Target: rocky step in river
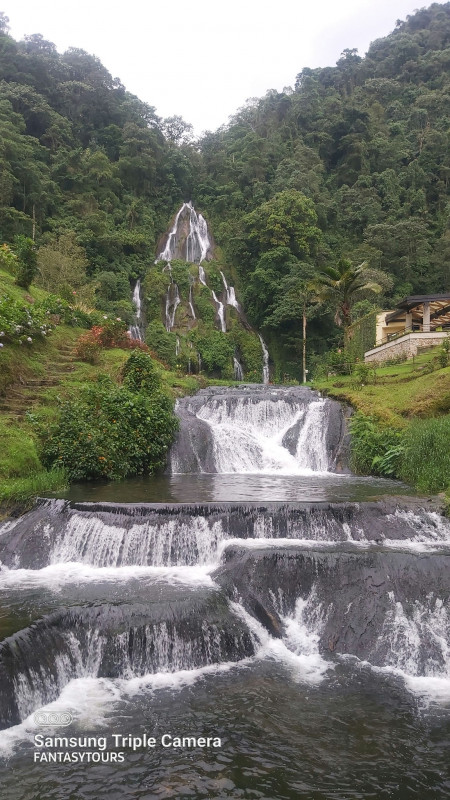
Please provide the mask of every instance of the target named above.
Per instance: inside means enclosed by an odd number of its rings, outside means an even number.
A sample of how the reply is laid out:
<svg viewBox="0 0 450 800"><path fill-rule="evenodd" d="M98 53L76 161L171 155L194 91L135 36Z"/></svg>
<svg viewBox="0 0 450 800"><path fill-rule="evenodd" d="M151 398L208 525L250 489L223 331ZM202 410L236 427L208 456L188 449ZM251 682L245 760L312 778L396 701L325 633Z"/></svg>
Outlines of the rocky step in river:
<svg viewBox="0 0 450 800"><path fill-rule="evenodd" d="M135 798L158 792L168 770L178 776L167 797L246 797L249 770L252 789L262 796L295 800L305 791L326 793L339 784L342 796L372 797L373 786L388 781L392 797L407 764L409 784L417 796L442 796L450 687L449 559L450 523L424 498L387 498L365 503L246 502L174 503L91 503L42 498L29 513L0 524L0 751L14 767L15 782L7 778L3 795L9 800L33 800L37 780L43 793L65 796L72 781L83 779L88 798L101 797L104 784L87 765L54 765L47 778L32 760L34 734L42 729L33 712L70 714L65 734L109 732L214 735L224 741L224 751L189 761L180 749L152 759L144 752L107 769L114 780L108 796L121 799L124 787L146 785ZM252 470L288 478L307 470L320 477L337 468L346 469L346 409L301 388L246 387L241 390L210 389L179 402L180 434L170 456L171 469L213 469L218 477L228 471L251 479ZM360 741L371 753L370 776L360 758ZM312 740L321 748L319 761Z"/></svg>

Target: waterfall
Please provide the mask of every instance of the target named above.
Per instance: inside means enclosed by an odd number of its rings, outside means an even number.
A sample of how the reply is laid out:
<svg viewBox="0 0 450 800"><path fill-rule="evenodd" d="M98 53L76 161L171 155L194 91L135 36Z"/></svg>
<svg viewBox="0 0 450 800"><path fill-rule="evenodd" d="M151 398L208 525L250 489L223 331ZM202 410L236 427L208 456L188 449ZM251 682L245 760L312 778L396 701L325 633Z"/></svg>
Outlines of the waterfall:
<svg viewBox="0 0 450 800"><path fill-rule="evenodd" d="M165 315L166 331L171 331L175 324L175 319L176 311L181 302L179 294L178 285L174 283L169 284L166 296Z"/></svg>
<svg viewBox="0 0 450 800"><path fill-rule="evenodd" d="M0 707L0 723L12 725L27 717L36 709L56 699L69 681L78 678L99 678L103 677L127 679L152 673L172 673L233 660L237 661L254 653L251 637L245 625L232 615L226 601L214 605L204 600L199 609L191 600L163 606L158 610L159 620L149 620L150 609L137 605L122 610L112 604L106 604L100 609L77 608L47 616L36 624L4 640L0 645L0 659L3 687L9 689L8 703Z"/></svg>
<svg viewBox="0 0 450 800"><path fill-rule="evenodd" d="M207 254L211 247L211 243L209 238L207 224L205 220L201 214L197 214L191 204L187 204L190 209L190 230L186 242L186 261L193 263L200 263L206 258Z"/></svg>
<svg viewBox="0 0 450 800"><path fill-rule="evenodd" d="M325 691L338 691L350 663L349 686L354 691L356 670L374 670L371 691L380 675L385 683L391 675L393 697L402 678L407 688L439 691L448 698L450 675L450 617L447 600L450 592L450 521L406 498L403 509L394 497L377 503L317 504L288 503L158 504L74 503L58 500L40 501L28 514L0 524L0 589L3 603L12 602L14 624L22 625L0 642L0 728L15 726L39 708L62 697L65 687L74 681L65 711L75 711L88 683L108 686L112 698L126 704L130 687L141 677L156 693L170 675L182 685L193 684L195 671L205 668L218 672L221 666L250 669L256 664L295 671L296 680L289 690L292 703L295 687L321 683L338 664L340 681L332 680ZM213 415L259 425L267 432L277 429L276 415L270 408L244 409L234 402L217 404ZM290 421L289 402L286 395L279 409L285 423ZM19 727L12 734L20 738Z"/></svg>
<svg viewBox="0 0 450 800"><path fill-rule="evenodd" d="M169 262L174 258L176 250L177 235L178 229L179 221L186 207L184 203L176 215L174 223L169 233L165 247L159 254L156 260L158 261L163 260Z"/></svg>
<svg viewBox="0 0 450 800"><path fill-rule="evenodd" d="M142 328L141 298L140 291L140 280L137 280L133 293L132 299L135 306L136 311L135 312L134 323L130 325L129 331L131 338L136 340L143 341Z"/></svg>
<svg viewBox="0 0 450 800"><path fill-rule="evenodd" d="M206 259L211 250L212 246L206 221L202 215L196 212L191 202L182 205L177 214L173 225L168 235L165 247L157 256L157 261L163 260L169 262L175 258L179 258L186 261L199 264Z"/></svg>
<svg viewBox="0 0 450 800"><path fill-rule="evenodd" d="M366 502L266 502L264 489L276 474L284 483L307 473L313 485L330 480L329 472L346 457L346 408L306 387L243 385L236 387L210 387L176 401L179 430L170 454L172 473L187 471L189 485L201 486L206 472L218 473L216 484L227 485L225 473L238 474L245 485L246 473L260 473L261 499L226 502L84 502L40 498L28 512L0 522L0 600L2 624L0 655L0 753L19 788L13 798L32 797L43 773L35 773L30 744L38 733L59 739L34 751L72 753L76 745L61 743L64 736L118 732L141 735L155 719L152 731L207 735L222 698L219 732L237 724L240 744L255 730L245 746L263 776L255 791L265 797L298 796L298 775L275 785L268 771L279 735L283 734L279 762L286 766L286 748L304 716L305 724L289 755L296 764L297 746L326 731L332 743L330 757L339 769L316 794L374 795L362 767L363 782L354 785L356 757L345 784L340 784L341 766L334 743L364 715L365 735L370 737L371 721L381 729L380 786L395 749L393 734L402 721L400 744L411 769L411 744L425 751L432 784L410 783L417 796L435 796L441 768L445 774L446 739L436 733L446 720L450 691L450 520L441 515L437 498L386 496ZM139 745L117 770L117 797L148 767L148 747ZM196 795L237 796L240 792L208 770L212 762L207 753L204 785L193 782ZM168 764L186 768L186 760L176 745L165 753L161 770L144 789L154 793ZM55 767L48 782L53 797L62 797L75 770ZM260 730L275 731L257 763ZM250 704L258 708L262 727L243 712ZM186 775L170 789L174 797L183 794ZM399 771L390 784L395 792L405 772ZM96 795L98 780L87 788L86 798ZM172 474L166 481L172 488L178 479ZM343 485L355 478L341 474ZM335 712L338 727L330 730ZM327 755L329 739L320 752ZM354 753L360 754L360 736Z"/></svg>
<svg viewBox="0 0 450 800"><path fill-rule="evenodd" d="M233 357L234 379L238 381L243 381L244 377L242 365L236 357Z"/></svg>
<svg viewBox="0 0 450 800"><path fill-rule="evenodd" d="M225 309L223 303L219 301L214 291L212 291L212 297L217 307L217 312L220 324L221 331L226 332Z"/></svg>
<svg viewBox="0 0 450 800"><path fill-rule="evenodd" d="M189 289L189 306L191 314L193 320L196 320L196 316L194 307L193 302L193 289L192 284L191 282Z"/></svg>
<svg viewBox="0 0 450 800"><path fill-rule="evenodd" d="M176 347L175 349L176 357L178 357L180 353L180 340L178 336L176 338Z"/></svg>
<svg viewBox="0 0 450 800"><path fill-rule="evenodd" d="M263 380L263 384L266 385L269 383L269 353L266 345L261 335L258 334L260 340L263 353L263 372L262 376Z"/></svg>
<svg viewBox="0 0 450 800"><path fill-rule="evenodd" d="M202 285L207 286L206 279L206 274L204 269L200 264L199 269L199 280Z"/></svg>
<svg viewBox="0 0 450 800"><path fill-rule="evenodd" d="M240 305L237 300L235 293L235 290L233 286L229 286L224 275L222 271L220 273L222 277L224 287L226 295L226 301L227 305L233 306L238 311L240 311Z"/></svg>
<svg viewBox="0 0 450 800"><path fill-rule="evenodd" d="M187 397L177 401L176 412L180 420L180 427L171 455L172 472L242 473L280 475L303 475L315 472L322 473L332 470L338 460L345 430L341 407L332 400L322 398L316 393L300 387L270 389L259 385L222 391L218 387L200 391L195 397ZM240 362L234 362L236 373Z"/></svg>

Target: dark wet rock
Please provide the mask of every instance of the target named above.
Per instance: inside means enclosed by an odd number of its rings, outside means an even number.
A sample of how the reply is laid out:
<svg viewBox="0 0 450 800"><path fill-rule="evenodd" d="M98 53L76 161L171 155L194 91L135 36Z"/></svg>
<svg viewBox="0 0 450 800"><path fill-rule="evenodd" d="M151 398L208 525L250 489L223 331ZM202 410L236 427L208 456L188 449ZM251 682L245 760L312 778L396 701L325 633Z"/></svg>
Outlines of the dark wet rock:
<svg viewBox="0 0 450 800"><path fill-rule="evenodd" d="M293 614L298 598L306 601L305 621L320 631L320 648L323 653L349 654L381 666L393 662L390 658L395 636L401 636L396 646L405 649L405 659L410 655L416 662L417 674L433 674L433 668L444 669L442 650L437 640L438 635L428 623L430 616L436 615L436 626L442 609L449 611L450 591L450 554L427 555L384 550L379 545L363 551L350 543L341 543L325 550L290 547L281 549L228 547L225 551L222 566L216 570L213 576L229 595L236 598L273 633L271 619L280 620L280 614ZM440 633L445 639L446 632L441 627Z"/></svg>
<svg viewBox="0 0 450 800"><path fill-rule="evenodd" d="M225 597L216 591L197 590L189 599L176 600L172 593L150 608L143 604L98 605L90 608L75 607L54 612L4 640L0 646L0 727L5 728L18 723L36 708L55 699L70 680L79 677L126 678L154 673L191 669L226 661L238 661L254 653L252 639L244 623L231 613Z"/></svg>

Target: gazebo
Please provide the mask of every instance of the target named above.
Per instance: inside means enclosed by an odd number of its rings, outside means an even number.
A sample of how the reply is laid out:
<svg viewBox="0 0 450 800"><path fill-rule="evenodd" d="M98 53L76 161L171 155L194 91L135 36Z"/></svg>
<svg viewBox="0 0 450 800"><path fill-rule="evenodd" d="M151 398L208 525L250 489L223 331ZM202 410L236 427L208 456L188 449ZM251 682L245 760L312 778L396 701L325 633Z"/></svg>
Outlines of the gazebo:
<svg viewBox="0 0 450 800"><path fill-rule="evenodd" d="M417 354L418 350L440 344L450 333L450 292L442 294L409 296L402 299L397 305L395 310L382 312L376 316L376 346L364 354L365 362L381 362L392 358L401 357L411 358Z"/></svg>
<svg viewBox="0 0 450 800"><path fill-rule="evenodd" d="M391 323L404 322L404 331L421 331L425 333L436 330L437 328L450 330L450 293L445 294L414 296L406 297L397 304L397 310L386 314L385 322L387 329Z"/></svg>

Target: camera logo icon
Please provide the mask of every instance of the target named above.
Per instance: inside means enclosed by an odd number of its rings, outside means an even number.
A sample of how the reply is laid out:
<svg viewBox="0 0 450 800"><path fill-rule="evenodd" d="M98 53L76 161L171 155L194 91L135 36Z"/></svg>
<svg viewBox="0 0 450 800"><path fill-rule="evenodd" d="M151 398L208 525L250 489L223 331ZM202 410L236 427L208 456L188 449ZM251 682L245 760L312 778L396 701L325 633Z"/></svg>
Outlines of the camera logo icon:
<svg viewBox="0 0 450 800"><path fill-rule="evenodd" d="M39 711L34 714L34 721L37 725L48 726L54 726L65 727L69 725L73 720L72 714L68 712L53 712Z"/></svg>

